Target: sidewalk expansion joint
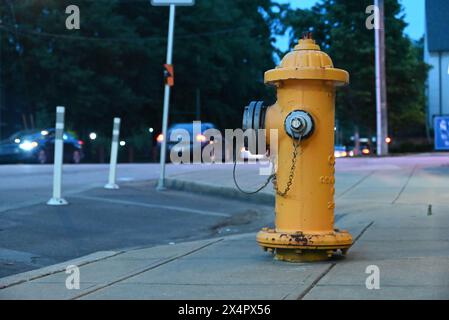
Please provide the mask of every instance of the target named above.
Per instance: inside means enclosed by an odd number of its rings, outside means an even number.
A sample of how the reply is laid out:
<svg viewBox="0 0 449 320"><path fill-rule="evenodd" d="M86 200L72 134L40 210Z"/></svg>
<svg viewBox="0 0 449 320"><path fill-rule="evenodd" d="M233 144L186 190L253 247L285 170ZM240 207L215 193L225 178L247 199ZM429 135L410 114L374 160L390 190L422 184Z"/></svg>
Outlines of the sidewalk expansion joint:
<svg viewBox="0 0 449 320"><path fill-rule="evenodd" d="M354 184L348 188L343 192L337 196L337 198L341 198L342 197L346 194L354 189L362 183L367 179L373 175L376 171L375 170L371 172L370 173L363 177L358 181Z"/></svg>
<svg viewBox="0 0 449 320"><path fill-rule="evenodd" d="M57 263L57 264L44 267L42 269L32 270L24 272L24 274L32 274L36 273L35 275L31 275L27 278L19 278L22 274L16 274L5 277L0 279L3 280L9 278L17 278L19 279L13 281L2 285L0 280L0 290L36 280L44 278L48 276L64 272L66 269L66 265L71 263L75 261L84 259L85 257L89 257L96 254L95 252L84 257L77 258L64 262ZM111 255L80 262L75 264L80 267L115 257L124 253L126 251L118 251ZM37 273L41 270L48 270L42 273ZM55 270L51 268L56 266Z"/></svg>
<svg viewBox="0 0 449 320"><path fill-rule="evenodd" d="M206 244L188 252L174 257L152 266L144 268L138 271L128 275L122 277L116 280L103 284L81 294L71 298L70 300L75 300L83 297L106 288L118 283L129 279L164 265L197 252L205 248L215 244L224 240L221 238L217 240Z"/></svg>
<svg viewBox="0 0 449 320"><path fill-rule="evenodd" d="M302 292L296 300L301 300L317 285L319 281L331 271L336 265L336 263L332 263L328 268L321 273L308 287Z"/></svg>
<svg viewBox="0 0 449 320"><path fill-rule="evenodd" d="M338 263L334 262L325 270L307 287L299 296L296 300L301 300L319 283L337 264ZM374 223L374 221L372 221L366 226L364 228L354 240L353 245L358 241L361 237Z"/></svg>
<svg viewBox="0 0 449 320"><path fill-rule="evenodd" d="M418 166L416 165L415 165L412 170L406 182L401 189L396 197L392 202L392 204L395 204L396 202L400 197L405 190L414 174Z"/></svg>
<svg viewBox="0 0 449 320"><path fill-rule="evenodd" d="M374 223L374 221L372 221L364 228L363 229L354 240L353 242L353 246L361 237Z"/></svg>

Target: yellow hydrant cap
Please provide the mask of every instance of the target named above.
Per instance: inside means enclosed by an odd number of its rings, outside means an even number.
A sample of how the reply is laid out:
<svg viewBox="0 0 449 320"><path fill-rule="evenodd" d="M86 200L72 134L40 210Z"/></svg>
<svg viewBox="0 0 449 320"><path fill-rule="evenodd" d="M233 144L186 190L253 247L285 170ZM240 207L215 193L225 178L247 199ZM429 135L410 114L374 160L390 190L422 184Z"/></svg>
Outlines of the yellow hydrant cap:
<svg viewBox="0 0 449 320"><path fill-rule="evenodd" d="M316 43L316 41L310 38L306 38L308 39L303 39L299 40L298 45L297 44L294 48L295 51L304 50L312 50L321 51L320 47Z"/></svg>
<svg viewBox="0 0 449 320"><path fill-rule="evenodd" d="M337 86L345 85L349 83L349 74L347 71L335 68L331 59L325 52L321 51L320 46L312 39L311 34L309 34L299 41L298 45L295 46L293 51L287 54L282 60L279 66L274 69L270 70L265 73L265 83L272 84L285 80L323 80L334 81Z"/></svg>

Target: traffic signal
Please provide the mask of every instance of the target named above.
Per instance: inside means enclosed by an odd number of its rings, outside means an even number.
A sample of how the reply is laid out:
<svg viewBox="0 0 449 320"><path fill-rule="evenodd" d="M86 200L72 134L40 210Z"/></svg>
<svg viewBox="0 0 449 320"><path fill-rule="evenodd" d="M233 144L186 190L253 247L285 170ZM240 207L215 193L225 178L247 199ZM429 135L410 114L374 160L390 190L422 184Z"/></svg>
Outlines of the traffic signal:
<svg viewBox="0 0 449 320"><path fill-rule="evenodd" d="M173 65L169 64L164 64L164 78L165 84L171 87L174 86L174 69Z"/></svg>

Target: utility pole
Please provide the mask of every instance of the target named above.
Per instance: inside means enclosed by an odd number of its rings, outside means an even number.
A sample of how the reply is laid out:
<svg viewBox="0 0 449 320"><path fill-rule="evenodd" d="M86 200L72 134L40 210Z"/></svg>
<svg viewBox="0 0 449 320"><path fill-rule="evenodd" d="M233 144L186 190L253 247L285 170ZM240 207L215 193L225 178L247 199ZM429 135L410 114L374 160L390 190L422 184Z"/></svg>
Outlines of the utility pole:
<svg viewBox="0 0 449 320"><path fill-rule="evenodd" d="M386 72L385 61L385 34L384 11L384 0L375 0L375 5L378 9L378 16L376 17L379 21L375 23L375 53L376 85L376 111L377 133L377 156L385 156L389 154L388 145L386 139L388 136L388 125L387 102Z"/></svg>

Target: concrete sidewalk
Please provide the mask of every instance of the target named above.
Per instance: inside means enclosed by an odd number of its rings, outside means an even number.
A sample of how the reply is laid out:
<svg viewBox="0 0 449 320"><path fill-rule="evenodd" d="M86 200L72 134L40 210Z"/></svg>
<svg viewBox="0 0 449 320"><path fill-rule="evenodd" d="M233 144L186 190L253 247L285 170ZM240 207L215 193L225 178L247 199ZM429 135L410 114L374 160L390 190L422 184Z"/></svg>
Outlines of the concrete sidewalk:
<svg viewBox="0 0 449 320"><path fill-rule="evenodd" d="M268 254L259 249L255 241L255 234L246 234L172 245L119 252L106 252L56 266L0 279L0 299L449 299L449 160L446 156L393 158L382 161L366 159L352 159L352 163L337 165L337 227L350 230L356 240L345 259L337 257L329 262L293 264L276 261ZM209 168L207 176L198 171L171 176L173 185L193 191L193 185L198 193L206 191L229 196L228 191L221 193L222 188L232 189L232 166L219 166L212 174ZM66 279L65 266L72 264L80 266L80 290L68 290L65 285ZM380 273L380 290L366 289L367 266L378 266ZM240 179L249 187L253 187L262 180L254 167L252 172L246 169ZM272 190L267 187L265 200L272 196ZM221 181L218 187L213 181Z"/></svg>

